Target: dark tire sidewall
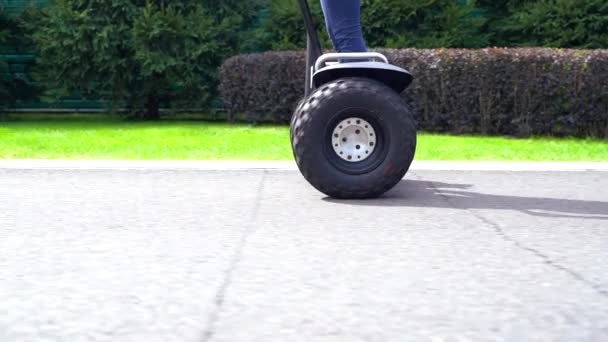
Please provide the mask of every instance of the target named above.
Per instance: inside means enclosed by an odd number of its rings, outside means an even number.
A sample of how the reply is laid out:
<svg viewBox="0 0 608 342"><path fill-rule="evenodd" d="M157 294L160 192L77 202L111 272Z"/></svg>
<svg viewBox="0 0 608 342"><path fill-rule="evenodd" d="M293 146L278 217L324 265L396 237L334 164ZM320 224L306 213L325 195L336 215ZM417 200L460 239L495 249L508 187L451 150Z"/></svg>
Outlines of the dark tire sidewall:
<svg viewBox="0 0 608 342"><path fill-rule="evenodd" d="M322 87L313 93L306 101L312 108L300 105L295 114L291 129L292 143L298 166L307 180L319 190L333 197L375 197L394 185L403 177L413 159L416 142L414 121L408 107L396 92L383 84L373 80L348 78L332 82L346 82L351 86L344 89L337 89L335 94L325 94ZM346 117L357 117L368 121L374 128L378 139L376 148L366 160L354 163L341 159L332 148L331 134L336 125ZM299 143L294 144L294 137Z"/></svg>

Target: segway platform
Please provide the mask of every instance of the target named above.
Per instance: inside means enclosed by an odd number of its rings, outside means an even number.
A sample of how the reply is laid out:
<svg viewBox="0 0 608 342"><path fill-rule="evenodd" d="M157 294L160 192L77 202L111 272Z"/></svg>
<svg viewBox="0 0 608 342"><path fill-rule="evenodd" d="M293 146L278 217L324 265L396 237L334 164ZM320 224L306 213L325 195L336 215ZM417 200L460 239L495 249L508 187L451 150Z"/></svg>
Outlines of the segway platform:
<svg viewBox="0 0 608 342"><path fill-rule="evenodd" d="M390 64L384 55L377 53L337 53L321 55L318 38L306 0L299 0L308 33L305 96L296 108L291 121L290 138L295 159L299 169L307 181L318 190L333 198L370 198L379 196L395 186L404 176L412 163L416 148L416 129L411 106L399 94L412 82L412 75L404 69Z"/></svg>

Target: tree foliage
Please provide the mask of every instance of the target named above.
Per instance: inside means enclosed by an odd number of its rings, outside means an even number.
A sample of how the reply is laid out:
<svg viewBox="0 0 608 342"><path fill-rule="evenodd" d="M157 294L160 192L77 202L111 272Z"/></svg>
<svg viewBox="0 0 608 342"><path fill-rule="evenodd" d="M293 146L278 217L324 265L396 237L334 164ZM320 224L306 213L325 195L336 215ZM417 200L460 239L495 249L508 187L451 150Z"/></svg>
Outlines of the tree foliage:
<svg viewBox="0 0 608 342"><path fill-rule="evenodd" d="M365 37L371 47L386 47L395 48L414 47L421 48L444 47L467 47L472 48L484 46L488 43L488 37L479 31L485 22L485 17L473 15L477 5L474 0L468 0L464 3L460 4L455 1L439 0L362 0L362 25Z"/></svg>
<svg viewBox="0 0 608 342"><path fill-rule="evenodd" d="M511 13L500 21L500 25L495 27L497 36L516 46L538 46L568 48L608 48L608 2L604 0L539 0L537 1L523 2L516 6L512 6Z"/></svg>
<svg viewBox="0 0 608 342"><path fill-rule="evenodd" d="M604 0L591 0L582 2L577 0L507 0L501 1L481 0L362 0L361 19L363 32L368 46L396 48L412 47L421 48L443 47L476 48L491 46L511 47L520 46L569 47L576 48L608 48L608 3ZM304 28L296 0L266 0L269 16L257 37L265 42L265 49L282 50L302 49L305 44ZM325 31L319 0L309 0L324 45L330 48Z"/></svg>
<svg viewBox="0 0 608 342"><path fill-rule="evenodd" d="M36 79L47 86L46 98L58 99L69 94L77 94L87 99L111 99L115 106L127 106L133 116L150 119L159 118L159 107L207 109L217 96L217 69L224 59L243 51L298 50L305 47L305 30L297 0L51 0L49 7L38 11L28 11L18 19L0 19L0 45L35 47L37 59ZM361 0L362 27L367 44L370 48L423 48L444 47L463 48L533 46L581 48L608 48L608 2L604 0L502 0ZM0 83L0 102L11 105L21 96L35 92L25 90L23 79L5 77ZM309 0L324 49L331 49L319 0ZM6 62L0 66L7 70Z"/></svg>
<svg viewBox="0 0 608 342"><path fill-rule="evenodd" d="M479 31L485 22L484 17L472 15L475 8L475 1L469 0L461 6L454 1L438 0L417 1L413 0L361 0L361 23L367 45L371 47L435 47L439 46L450 47L454 46L477 47L487 44L489 37ZM269 11L269 18L261 29L258 38L266 42L266 50L291 50L303 48L305 44L304 25L297 2L293 0L266 0ZM331 47L325 28L323 14L318 0L309 1L323 46L327 48Z"/></svg>
<svg viewBox="0 0 608 342"><path fill-rule="evenodd" d="M296 0L268 0L264 3L268 11L268 17L265 21L262 26L257 29L253 38L261 43L257 45L263 50L294 50L304 48L306 43L305 27L299 6ZM319 0L309 1L310 7L323 48L331 48L331 43L325 29L323 15Z"/></svg>
<svg viewBox="0 0 608 342"><path fill-rule="evenodd" d="M210 1L203 4L197 1L59 0L42 13L32 36L36 44L39 68L42 79L52 82L58 96L76 92L87 98L109 97L116 106L123 103L138 117L146 119L158 119L160 104L185 105L192 107L208 107L215 96L216 70L226 56L236 53L239 39L238 33L242 26L251 16L249 7L245 6L244 14L229 9L225 3Z"/></svg>

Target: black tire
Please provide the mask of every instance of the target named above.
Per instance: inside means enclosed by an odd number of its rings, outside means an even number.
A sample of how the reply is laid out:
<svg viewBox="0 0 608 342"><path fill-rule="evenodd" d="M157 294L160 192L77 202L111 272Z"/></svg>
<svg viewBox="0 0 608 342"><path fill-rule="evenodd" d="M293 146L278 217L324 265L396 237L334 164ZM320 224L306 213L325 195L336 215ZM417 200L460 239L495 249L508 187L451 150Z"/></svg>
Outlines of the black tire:
<svg viewBox="0 0 608 342"><path fill-rule="evenodd" d="M364 78L342 78L323 85L298 105L292 117L290 135L294 156L299 169L307 181L322 193L334 198L346 199L378 197L393 187L404 177L414 158L416 147L416 128L411 108L397 93L387 86L377 81ZM332 146L332 131L340 121L350 117L359 117L370 123L378 134L375 150L363 162L348 162L338 156Z"/></svg>

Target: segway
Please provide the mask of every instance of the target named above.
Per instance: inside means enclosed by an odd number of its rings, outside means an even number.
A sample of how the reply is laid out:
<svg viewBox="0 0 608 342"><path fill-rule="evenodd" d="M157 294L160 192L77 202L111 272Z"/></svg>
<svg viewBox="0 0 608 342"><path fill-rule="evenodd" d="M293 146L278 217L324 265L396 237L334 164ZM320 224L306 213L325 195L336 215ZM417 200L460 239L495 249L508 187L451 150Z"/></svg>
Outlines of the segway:
<svg viewBox="0 0 608 342"><path fill-rule="evenodd" d="M390 64L385 56L379 53L335 53L323 54L307 0L298 0L303 15L307 33L305 95L296 108L291 120L290 136L293 153L300 172L312 186L332 198L346 199L378 197L396 185L404 177L414 158L416 147L416 128L412 108L399 94L412 82L412 76L408 71Z"/></svg>

